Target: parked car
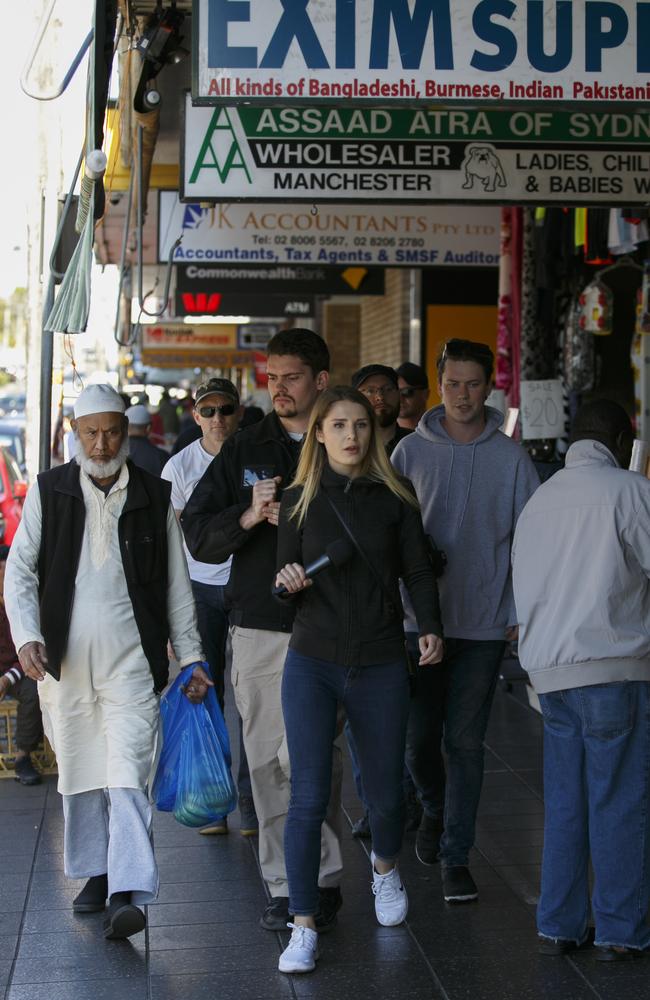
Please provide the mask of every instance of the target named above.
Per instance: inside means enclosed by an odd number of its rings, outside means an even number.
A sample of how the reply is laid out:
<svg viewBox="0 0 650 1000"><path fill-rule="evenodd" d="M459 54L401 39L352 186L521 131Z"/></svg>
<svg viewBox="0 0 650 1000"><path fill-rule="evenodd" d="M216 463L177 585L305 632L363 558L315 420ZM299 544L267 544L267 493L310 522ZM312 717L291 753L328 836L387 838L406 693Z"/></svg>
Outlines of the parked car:
<svg viewBox="0 0 650 1000"><path fill-rule="evenodd" d="M23 506L28 487L28 483L24 480L20 469L13 455L8 448L0 446L0 520L4 522L4 529L3 540L5 544L11 544L21 519Z"/></svg>
<svg viewBox="0 0 650 1000"><path fill-rule="evenodd" d="M24 418L0 418L0 446L8 449L14 457L24 477L26 470L25 433L25 425Z"/></svg>
<svg viewBox="0 0 650 1000"><path fill-rule="evenodd" d="M26 398L25 391L19 387L4 387L0 392L0 415L5 416L22 415L25 411L25 404Z"/></svg>

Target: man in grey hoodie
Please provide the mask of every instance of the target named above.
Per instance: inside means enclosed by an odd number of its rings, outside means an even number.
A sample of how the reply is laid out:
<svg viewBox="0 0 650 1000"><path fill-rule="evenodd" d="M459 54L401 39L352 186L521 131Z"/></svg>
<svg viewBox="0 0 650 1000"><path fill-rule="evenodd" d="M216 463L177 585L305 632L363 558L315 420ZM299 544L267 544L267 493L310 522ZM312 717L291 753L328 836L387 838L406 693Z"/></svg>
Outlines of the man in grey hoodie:
<svg viewBox="0 0 650 1000"><path fill-rule="evenodd" d="M513 547L513 579L520 631L520 657L538 694L544 717L544 776L545 822L541 893L537 913L540 953L563 956L588 941L590 909L594 916L597 959L610 962L641 956L650 946L647 915L650 904L650 606L650 482L641 474L628 471L633 435L629 417L617 403L599 399L582 407L575 418L565 469L543 485L527 505L519 519ZM595 873L591 903L589 897L589 856Z"/></svg>
<svg viewBox="0 0 650 1000"><path fill-rule="evenodd" d="M398 444L391 458L395 468L413 482L421 507L425 530L447 555L448 565L439 583L446 656L440 666L418 670L416 694L411 706L406 759L425 810L416 839L417 857L426 865L441 861L444 899L452 904L476 900L479 892L467 866L469 852L474 842L476 816L482 786L484 758L483 742L505 642L516 635L516 617L510 575L510 550L517 517L540 482L532 462L523 448L499 431L503 416L485 403L491 387L494 358L488 345L454 338L446 343L438 361L439 389L443 404L426 412L414 432ZM447 757L447 773L440 750L443 738Z"/></svg>

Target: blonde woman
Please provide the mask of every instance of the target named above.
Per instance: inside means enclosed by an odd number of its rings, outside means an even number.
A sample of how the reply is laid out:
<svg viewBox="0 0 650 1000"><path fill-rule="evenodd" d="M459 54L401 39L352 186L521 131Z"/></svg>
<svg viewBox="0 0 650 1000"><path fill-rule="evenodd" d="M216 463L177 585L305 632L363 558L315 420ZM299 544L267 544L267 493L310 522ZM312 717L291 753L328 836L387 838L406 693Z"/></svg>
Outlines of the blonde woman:
<svg viewBox="0 0 650 1000"><path fill-rule="evenodd" d="M355 389L345 386L323 391L313 411L295 478L283 496L280 511L277 585L298 600L297 613L284 671L282 698L291 768L291 801L285 829L285 856L289 885L293 935L278 964L281 972L313 971L317 954L318 875L321 831L330 792L332 753L339 702L344 706L359 754L373 841L372 868L376 915L380 924L391 927L404 921L409 903L396 864L403 834L403 763L409 696L399 585L402 577L412 600L420 629L420 665L435 664L443 657L436 582L429 561L418 505L408 481L398 477L388 462L369 400ZM309 580L304 568L328 551L337 553L333 564Z"/></svg>

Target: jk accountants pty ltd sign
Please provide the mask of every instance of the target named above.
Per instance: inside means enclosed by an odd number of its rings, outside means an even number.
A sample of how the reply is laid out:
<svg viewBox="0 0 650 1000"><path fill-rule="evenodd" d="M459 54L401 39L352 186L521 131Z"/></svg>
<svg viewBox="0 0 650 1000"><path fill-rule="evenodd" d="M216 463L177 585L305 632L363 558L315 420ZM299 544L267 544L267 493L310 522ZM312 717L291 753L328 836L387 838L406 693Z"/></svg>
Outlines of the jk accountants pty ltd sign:
<svg viewBox="0 0 650 1000"><path fill-rule="evenodd" d="M475 101L637 102L650 100L650 4L645 0L194 0L193 96L195 103L280 102L365 102L410 104L436 101Z"/></svg>

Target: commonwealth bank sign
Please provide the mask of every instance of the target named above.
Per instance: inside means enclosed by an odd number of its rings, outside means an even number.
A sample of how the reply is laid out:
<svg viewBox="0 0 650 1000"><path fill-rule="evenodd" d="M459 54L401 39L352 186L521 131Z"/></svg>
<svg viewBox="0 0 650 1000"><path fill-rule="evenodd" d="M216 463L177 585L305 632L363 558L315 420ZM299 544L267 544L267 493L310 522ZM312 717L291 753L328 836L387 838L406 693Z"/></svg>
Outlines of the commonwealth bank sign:
<svg viewBox="0 0 650 1000"><path fill-rule="evenodd" d="M408 105L434 101L535 101L617 103L650 101L650 3L645 0L194 0L193 102L200 104L255 102L367 102Z"/></svg>

